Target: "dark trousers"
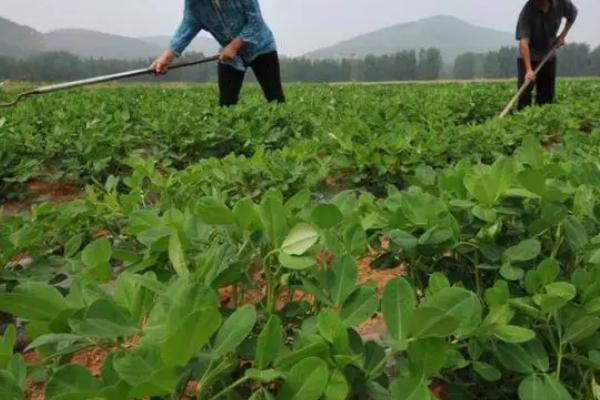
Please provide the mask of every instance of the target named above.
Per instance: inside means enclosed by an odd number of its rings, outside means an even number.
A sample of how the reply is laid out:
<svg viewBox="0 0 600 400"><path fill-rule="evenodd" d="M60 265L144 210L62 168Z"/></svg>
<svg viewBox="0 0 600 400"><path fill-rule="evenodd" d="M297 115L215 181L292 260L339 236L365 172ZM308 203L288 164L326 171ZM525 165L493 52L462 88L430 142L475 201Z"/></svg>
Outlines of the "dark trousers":
<svg viewBox="0 0 600 400"><path fill-rule="evenodd" d="M279 58L277 52L271 52L257 57L248 65L253 71L263 91L267 101L281 103L285 102L285 98L282 87ZM245 75L245 72L240 71L227 64L219 63L218 70L218 76L221 106L231 106L237 104L239 99L239 95Z"/></svg>
<svg viewBox="0 0 600 400"><path fill-rule="evenodd" d="M546 63L544 67L540 71L536 77L535 83L531 84L521 97L519 100L519 110L532 105L532 93L535 86L536 92L536 104L539 105L549 104L553 103L555 95L555 90L557 66L556 57ZM524 64L520 58L518 61L518 83L519 89L525 82L526 70ZM539 62L533 62L532 66L534 70L538 67Z"/></svg>

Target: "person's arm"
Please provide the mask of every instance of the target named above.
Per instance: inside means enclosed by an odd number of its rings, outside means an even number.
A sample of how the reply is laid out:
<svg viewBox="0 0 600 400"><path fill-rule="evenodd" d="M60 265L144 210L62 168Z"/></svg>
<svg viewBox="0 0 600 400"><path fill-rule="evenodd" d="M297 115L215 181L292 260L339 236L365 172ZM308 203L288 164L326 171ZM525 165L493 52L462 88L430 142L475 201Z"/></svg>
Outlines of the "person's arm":
<svg viewBox="0 0 600 400"><path fill-rule="evenodd" d="M520 57L524 65L526 73L525 77L527 81L533 82L535 79L535 73L533 69L532 64L530 50L530 39L525 37L519 40L519 49Z"/></svg>
<svg viewBox="0 0 600 400"><path fill-rule="evenodd" d="M565 16L567 21L563 30L557 39L557 46L564 46L566 43L566 39L577 18L578 14L578 10L574 4L570 0L566 0L565 9Z"/></svg>
<svg viewBox="0 0 600 400"><path fill-rule="evenodd" d="M257 0L244 0L244 8L247 20L247 22L235 38L223 51L221 55L221 61L231 61L237 56L245 44L258 44L257 32L259 32L263 19L259 4L258 4Z"/></svg>
<svg viewBox="0 0 600 400"><path fill-rule="evenodd" d="M183 19L180 25L171 41L168 49L152 63L151 67L159 74L165 74L168 70L168 66L178 57L179 57L191 42L198 34L202 28L191 12L188 2L186 0L186 4Z"/></svg>
<svg viewBox="0 0 600 400"><path fill-rule="evenodd" d="M525 80L532 83L535 79L535 73L532 66L530 46L530 39L532 34L530 20L530 16L527 8L524 8L519 17L517 28L517 39L519 42L519 54L525 68Z"/></svg>

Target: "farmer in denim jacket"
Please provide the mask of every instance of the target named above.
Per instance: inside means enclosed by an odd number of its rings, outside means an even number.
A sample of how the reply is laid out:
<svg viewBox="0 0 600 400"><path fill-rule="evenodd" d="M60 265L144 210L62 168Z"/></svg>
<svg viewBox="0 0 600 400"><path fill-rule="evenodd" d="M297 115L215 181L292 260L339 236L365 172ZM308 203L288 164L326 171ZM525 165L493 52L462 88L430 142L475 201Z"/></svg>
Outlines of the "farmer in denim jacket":
<svg viewBox="0 0 600 400"><path fill-rule="evenodd" d="M202 29L208 32L222 45L218 70L218 76L220 95L220 105L229 106L237 103L247 67L252 68L267 100L271 102L285 102L281 81L279 59L274 36L264 20L257 0L186 0L183 20L170 44L170 48L153 62L152 67L158 74L165 74L169 66L185 49Z"/></svg>

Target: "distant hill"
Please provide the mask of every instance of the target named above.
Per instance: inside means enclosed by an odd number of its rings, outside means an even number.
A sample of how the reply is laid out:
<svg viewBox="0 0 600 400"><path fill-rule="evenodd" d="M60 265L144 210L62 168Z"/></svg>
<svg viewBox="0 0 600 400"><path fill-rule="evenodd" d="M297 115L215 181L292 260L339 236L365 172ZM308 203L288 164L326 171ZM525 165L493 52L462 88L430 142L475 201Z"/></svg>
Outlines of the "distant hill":
<svg viewBox="0 0 600 400"><path fill-rule="evenodd" d="M436 16L416 21L397 25L354 37L331 46L314 51L305 55L310 58L346 58L363 57L370 54L376 55L389 54L405 50L435 47L441 50L445 62L451 62L460 54L466 52L482 52L496 50L501 47L515 44L513 34L480 27L451 16Z"/></svg>
<svg viewBox="0 0 600 400"><path fill-rule="evenodd" d="M0 55L9 55L17 57L23 57L43 50L45 45L44 43L45 39L43 34L29 27L17 24L7 19L0 17Z"/></svg>
<svg viewBox="0 0 600 400"><path fill-rule="evenodd" d="M70 52L84 58L136 59L156 56L163 50L160 46L138 39L87 30L77 29L64 29L50 32L45 35L47 50L58 50Z"/></svg>
<svg viewBox="0 0 600 400"><path fill-rule="evenodd" d="M171 37L161 36L141 38L134 38L81 29L62 29L43 34L29 27L17 24L7 19L0 17L0 54L15 57L24 57L44 51L67 51L82 58L131 59L147 58L157 56L168 46ZM218 52L219 47L215 40L201 36L192 42L187 51L202 52L206 54L210 54Z"/></svg>
<svg viewBox="0 0 600 400"><path fill-rule="evenodd" d="M188 47L186 51L190 52L194 52L201 53L208 55L209 54L218 53L220 47L218 43L213 39L209 37L203 36L197 36L194 40ZM153 44L162 48L167 48L171 40L171 36L154 36L152 37L143 37L139 38L139 39Z"/></svg>

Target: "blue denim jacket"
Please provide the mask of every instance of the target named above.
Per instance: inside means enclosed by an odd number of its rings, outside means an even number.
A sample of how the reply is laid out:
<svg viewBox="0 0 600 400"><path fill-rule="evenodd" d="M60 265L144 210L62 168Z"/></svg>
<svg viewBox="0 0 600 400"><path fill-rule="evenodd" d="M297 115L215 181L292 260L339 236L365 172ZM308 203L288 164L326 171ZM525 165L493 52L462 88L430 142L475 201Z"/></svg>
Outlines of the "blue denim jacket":
<svg viewBox="0 0 600 400"><path fill-rule="evenodd" d="M178 56L182 54L185 49L201 30L207 31L224 47L237 37L242 38L244 45L240 54L230 65L241 71L246 71L246 63L251 63L257 56L277 50L274 36L264 20L257 0L185 0L185 7L183 20L170 43L170 49Z"/></svg>

